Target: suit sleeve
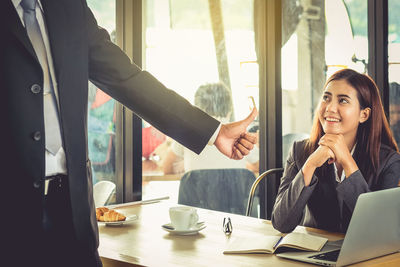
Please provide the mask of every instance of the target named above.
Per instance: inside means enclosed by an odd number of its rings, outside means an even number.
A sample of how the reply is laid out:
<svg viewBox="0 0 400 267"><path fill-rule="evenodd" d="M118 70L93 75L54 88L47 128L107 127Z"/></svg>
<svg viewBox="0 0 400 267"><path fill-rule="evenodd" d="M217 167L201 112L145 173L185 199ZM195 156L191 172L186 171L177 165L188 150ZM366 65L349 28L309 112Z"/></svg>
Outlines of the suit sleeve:
<svg viewBox="0 0 400 267"><path fill-rule="evenodd" d="M149 73L140 69L140 68L130 61L129 57L117 46L111 42L107 31L98 26L96 20L90 10L85 4L87 20L88 43L89 77L92 82L105 92L130 109L136 114L154 126L161 131L179 142L196 153L200 153L203 149L219 125L219 122L196 107L192 105L185 99L173 91L168 89Z"/></svg>
<svg viewBox="0 0 400 267"><path fill-rule="evenodd" d="M286 164L284 173L282 178L280 184L276 200L274 206L271 219L274 228L284 233L293 231L300 223L303 215L303 211L316 186L318 179L314 174L313 176L310 185L306 187L304 181L304 177L300 167L297 166L296 157L297 153L303 153L299 148L297 152L296 146L299 143L295 142L289 154Z"/></svg>

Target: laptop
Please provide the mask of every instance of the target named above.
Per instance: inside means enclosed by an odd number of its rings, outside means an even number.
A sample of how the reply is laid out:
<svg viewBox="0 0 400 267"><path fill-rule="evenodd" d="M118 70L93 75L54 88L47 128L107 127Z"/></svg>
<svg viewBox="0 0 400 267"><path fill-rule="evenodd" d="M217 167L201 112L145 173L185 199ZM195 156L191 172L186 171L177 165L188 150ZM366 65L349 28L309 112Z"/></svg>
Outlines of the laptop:
<svg viewBox="0 0 400 267"><path fill-rule="evenodd" d="M400 251L400 187L361 194L358 199L349 225L344 239L333 242L328 242L320 252L285 252L275 255L279 257L325 266L342 266L366 260Z"/></svg>

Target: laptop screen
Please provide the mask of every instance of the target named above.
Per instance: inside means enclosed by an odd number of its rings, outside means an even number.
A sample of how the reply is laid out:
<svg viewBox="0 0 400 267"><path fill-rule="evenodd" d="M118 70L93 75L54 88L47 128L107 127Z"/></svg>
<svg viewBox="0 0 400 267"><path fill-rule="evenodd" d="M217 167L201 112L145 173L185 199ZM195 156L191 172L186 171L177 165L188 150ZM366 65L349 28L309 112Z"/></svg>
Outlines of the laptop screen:
<svg viewBox="0 0 400 267"><path fill-rule="evenodd" d="M357 262L400 251L400 188L389 189L361 194L358 199L348 228L346 234L338 260L337 265L344 265Z"/></svg>

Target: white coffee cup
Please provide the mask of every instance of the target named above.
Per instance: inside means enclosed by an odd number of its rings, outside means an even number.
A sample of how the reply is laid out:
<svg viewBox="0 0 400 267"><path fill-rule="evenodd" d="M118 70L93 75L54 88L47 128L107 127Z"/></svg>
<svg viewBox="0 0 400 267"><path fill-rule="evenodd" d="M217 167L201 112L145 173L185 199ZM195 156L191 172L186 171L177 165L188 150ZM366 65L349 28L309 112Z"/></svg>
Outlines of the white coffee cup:
<svg viewBox="0 0 400 267"><path fill-rule="evenodd" d="M179 206L175 206L177 207L172 207L169 209L169 213L172 226L177 230L188 230L194 227L197 223L199 218L196 209L191 207Z"/></svg>

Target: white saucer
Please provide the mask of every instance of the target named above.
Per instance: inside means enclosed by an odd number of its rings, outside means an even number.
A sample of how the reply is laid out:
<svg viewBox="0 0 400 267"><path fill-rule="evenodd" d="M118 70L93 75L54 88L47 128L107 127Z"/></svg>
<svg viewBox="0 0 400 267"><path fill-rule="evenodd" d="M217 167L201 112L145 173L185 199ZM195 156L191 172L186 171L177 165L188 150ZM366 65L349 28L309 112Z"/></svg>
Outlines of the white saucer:
<svg viewBox="0 0 400 267"><path fill-rule="evenodd" d="M199 223L194 227L187 230L175 230L172 225L171 223L165 224L161 226L163 230L164 230L172 234L179 235L194 235L196 234L203 229L207 227L206 226L203 221L200 223Z"/></svg>
<svg viewBox="0 0 400 267"><path fill-rule="evenodd" d="M130 215L129 217L128 215L124 221L108 222L102 222L98 221L99 226L100 225L113 226L117 226L125 224L128 224L133 222L137 220L138 218L138 216L136 215Z"/></svg>

